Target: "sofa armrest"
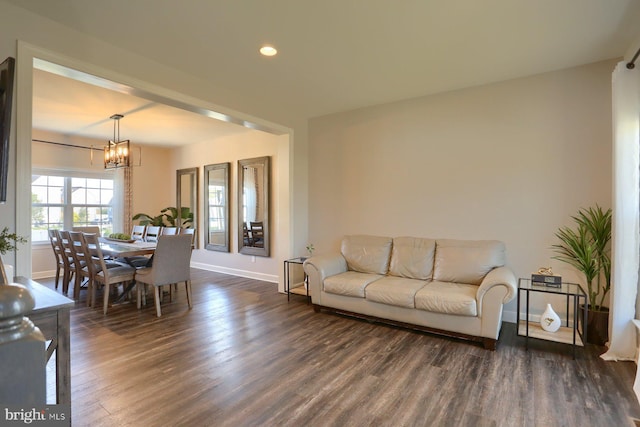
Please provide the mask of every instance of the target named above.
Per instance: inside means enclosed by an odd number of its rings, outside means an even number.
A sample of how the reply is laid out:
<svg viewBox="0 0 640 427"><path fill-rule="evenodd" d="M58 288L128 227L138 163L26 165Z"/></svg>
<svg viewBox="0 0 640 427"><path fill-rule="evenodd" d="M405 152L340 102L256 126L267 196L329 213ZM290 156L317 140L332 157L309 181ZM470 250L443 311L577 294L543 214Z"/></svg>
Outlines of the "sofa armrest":
<svg viewBox="0 0 640 427"><path fill-rule="evenodd" d="M322 284L325 278L342 273L347 271L347 264L345 258L340 254L335 254L331 255L322 255L311 257L304 261L303 266L304 270L308 277L308 284L311 297L314 303L319 304L320 295L321 295Z"/></svg>
<svg viewBox="0 0 640 427"><path fill-rule="evenodd" d="M486 293L491 289L495 287L504 287L503 296L501 303L504 304L512 300L516 295L517 289L515 276L509 268L502 266L504 267L499 267L492 270L487 274L478 288L476 296L478 307L482 307L483 299Z"/></svg>

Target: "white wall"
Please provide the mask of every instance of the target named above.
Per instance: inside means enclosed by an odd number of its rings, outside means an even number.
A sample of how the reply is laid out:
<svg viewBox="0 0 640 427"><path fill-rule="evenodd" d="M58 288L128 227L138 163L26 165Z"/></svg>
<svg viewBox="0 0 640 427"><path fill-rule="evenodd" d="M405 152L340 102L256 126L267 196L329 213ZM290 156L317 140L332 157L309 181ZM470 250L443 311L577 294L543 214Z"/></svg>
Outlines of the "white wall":
<svg viewBox="0 0 640 427"><path fill-rule="evenodd" d="M144 146L138 150L138 145L132 144L132 154L133 172L132 176L133 206L133 214L141 212L156 216L162 208L175 205L175 170L170 170L172 150L168 148ZM95 151L92 165L90 151L86 149L66 147L38 142L32 142L32 167L54 170L71 171L87 171L104 172L103 158L101 151ZM50 277L54 274L56 265L50 244L32 244L32 277L36 279ZM72 137L58 133L34 129L32 133L34 139L88 147L100 148L104 146L105 140L101 140Z"/></svg>
<svg viewBox="0 0 640 427"><path fill-rule="evenodd" d="M194 167L198 167L199 179L198 203L199 209L198 233L200 249L204 245L204 186L203 167L209 164L231 162L230 209L231 252L227 253L196 249L192 256L192 265L205 269L255 278L268 281L277 282L281 272L283 260L288 257L288 236L283 225L289 222L289 173L288 136L277 136L259 131L246 129L243 133L185 146L174 150L172 164L175 195L175 170ZM264 156L271 156L270 210L269 214L271 243L270 257L253 257L238 253L237 187L237 164L238 160Z"/></svg>
<svg viewBox="0 0 640 427"><path fill-rule="evenodd" d="M163 95L171 98L175 94L181 95L180 101L190 97L202 101L197 104L221 106L217 111L234 116L240 111L240 118L267 125L270 129L275 127L285 135L291 130L291 140L287 139L287 150L294 154L287 159L290 167L281 173L288 173L287 180L294 183L291 189L286 189L286 200L281 200L288 210L287 220L290 233L286 233L288 240L283 257L288 257L303 249L306 243L307 202L306 119L293 112L272 106L265 106L261 103L260 94L237 94L225 89L224 83L213 78L205 80L196 78L128 52L119 46L110 45L9 4L0 0L0 59L9 56L17 57L17 40L28 43L37 48L64 58L63 64L79 62L90 65L84 72L108 70L106 79L116 75L123 77L124 83L139 82L163 89ZM19 125L23 135L19 137L15 125L11 136L9 192L7 205L0 205L0 227L7 225L10 229L22 228L28 233L27 225L15 219L25 214L16 205L16 164L23 165L30 161L25 158L16 159L18 145L30 143L26 124ZM18 86L29 86L23 93L30 93L29 77L20 74L20 64L18 64ZM25 100L15 99L14 120L16 115L27 116L29 110L20 108ZM27 274L31 269L26 260L17 263L17 273ZM14 260L13 253L3 257L11 264ZM194 51L193 55L200 55L199 51Z"/></svg>
<svg viewBox="0 0 640 427"><path fill-rule="evenodd" d="M310 203L309 240L315 244L317 254L338 249L341 235L360 233L391 236L409 235L422 237L502 240L507 244L508 264L519 277L527 277L539 267L552 265L556 271L574 280L579 278L561 263L551 260L550 246L556 242L554 233L559 226L571 224L570 216L579 208L597 203L605 207L611 206L611 73L616 61L607 61L556 72L315 118L309 123L309 197ZM515 318L515 300L507 308Z"/></svg>

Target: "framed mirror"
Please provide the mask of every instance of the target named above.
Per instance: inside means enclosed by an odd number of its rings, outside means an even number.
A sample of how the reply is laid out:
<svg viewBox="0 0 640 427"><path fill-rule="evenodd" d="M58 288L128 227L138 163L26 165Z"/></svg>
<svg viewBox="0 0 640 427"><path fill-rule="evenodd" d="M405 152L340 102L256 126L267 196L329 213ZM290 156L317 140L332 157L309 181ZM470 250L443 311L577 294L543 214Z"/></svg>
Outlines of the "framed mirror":
<svg viewBox="0 0 640 427"><path fill-rule="evenodd" d="M196 229L194 243L194 247L197 248L198 236L197 229L198 219L197 215L198 211L198 167L177 170L177 178L176 187L177 189L176 204L177 211L176 226Z"/></svg>
<svg viewBox="0 0 640 427"><path fill-rule="evenodd" d="M268 257L270 255L269 218L270 157L260 157L238 161L238 240L239 252L243 254Z"/></svg>
<svg viewBox="0 0 640 427"><path fill-rule="evenodd" d="M204 236L205 241L204 243L207 250L226 252L230 251L229 205L230 163L220 163L204 166L204 199L205 207L204 211L205 219L204 225L205 229Z"/></svg>

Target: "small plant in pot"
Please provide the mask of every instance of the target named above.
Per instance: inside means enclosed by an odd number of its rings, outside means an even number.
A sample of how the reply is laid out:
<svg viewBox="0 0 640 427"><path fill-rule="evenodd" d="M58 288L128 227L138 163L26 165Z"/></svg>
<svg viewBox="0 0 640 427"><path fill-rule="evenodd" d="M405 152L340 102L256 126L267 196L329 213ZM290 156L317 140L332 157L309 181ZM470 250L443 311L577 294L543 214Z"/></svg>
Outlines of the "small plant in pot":
<svg viewBox="0 0 640 427"><path fill-rule="evenodd" d="M575 228L561 226L555 234L561 242L551 246L557 255L552 258L571 265L582 273L586 283L588 299L587 343L603 345L608 341L608 326L609 308L604 306L605 298L610 290L611 284L611 272L610 243L612 231L611 224L612 213L611 208L605 211L597 204L595 207L581 208L576 215L572 217L575 223Z"/></svg>
<svg viewBox="0 0 640 427"><path fill-rule="evenodd" d="M9 233L8 227L4 227L0 234L0 278L1 284L6 284L10 283L13 279L13 277L9 278L6 277L5 269L2 260L2 255L5 255L7 252L15 250L18 243L26 243L26 238L19 236L15 233Z"/></svg>

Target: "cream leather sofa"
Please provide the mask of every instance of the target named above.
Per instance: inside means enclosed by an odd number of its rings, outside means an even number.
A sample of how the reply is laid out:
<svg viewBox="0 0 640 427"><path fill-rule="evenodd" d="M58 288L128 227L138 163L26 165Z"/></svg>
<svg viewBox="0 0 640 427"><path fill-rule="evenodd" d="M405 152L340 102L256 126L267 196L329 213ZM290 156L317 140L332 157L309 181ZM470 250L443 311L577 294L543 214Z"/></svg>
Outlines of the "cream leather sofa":
<svg viewBox="0 0 640 427"><path fill-rule="evenodd" d="M315 312L324 309L387 322L403 326L482 342L485 348L495 349L501 327L503 305L513 299L516 294L516 280L512 271L505 266L505 245L501 242L400 237L394 238L357 235L343 237L340 254L314 256L304 261L304 269L308 276L310 293Z"/></svg>

